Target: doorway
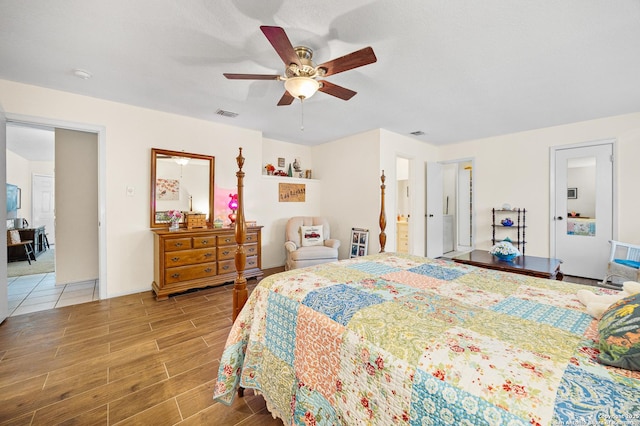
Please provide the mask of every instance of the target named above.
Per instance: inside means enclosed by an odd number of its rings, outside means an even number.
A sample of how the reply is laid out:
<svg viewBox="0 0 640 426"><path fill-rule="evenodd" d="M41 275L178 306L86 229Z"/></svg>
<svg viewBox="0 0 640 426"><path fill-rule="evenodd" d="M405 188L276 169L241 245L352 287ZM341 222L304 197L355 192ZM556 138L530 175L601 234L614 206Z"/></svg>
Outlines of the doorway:
<svg viewBox="0 0 640 426"><path fill-rule="evenodd" d="M40 273L28 275L29 271L24 271L17 277L8 279L9 306L11 315L15 315L95 300L106 297L106 289L99 284L104 275L104 269L96 266L88 279L74 277L76 268L69 266L62 269L61 273L56 272L58 261L63 260L62 265L69 265L76 260L77 255L69 250L68 246L82 247L77 238L77 215L65 214L66 218L61 221L62 227L59 237L66 242L67 250L57 250L56 229L54 195L56 191L55 181L53 176L54 164L63 172L62 177L65 182L81 182L86 187L86 181L94 182L90 192L69 190L73 202L65 201L76 213L88 210L78 202L76 193L96 194L92 207L87 215L92 218L95 224L93 232L89 232L92 244L96 246L91 262L81 261L83 265L90 263L103 265L104 261L100 247L104 239L98 225L98 211L103 199L101 188L102 183L99 164L105 157L100 158L101 145L104 141L103 130L93 129L88 126L78 126L44 120L19 117L12 117L7 114L7 129L1 129L6 136L7 155L12 146L11 136L11 127L18 127L28 130L48 130L53 136L50 149L51 153L59 152L51 155L51 174L47 175L47 170L43 169L43 159L25 159L18 161L27 171L22 173L26 176L23 186L28 189L23 199L27 203L31 227L45 227L48 245L47 251L31 264L40 265L48 261L54 264L52 273ZM70 150L75 142L69 134L89 141L92 146L88 156L86 151ZM76 176L70 175L77 167L73 165L78 157L83 158L81 174ZM50 259L56 247L55 254L56 260ZM2 165L8 170L8 160ZM66 226L64 222L71 222L72 226ZM58 256L66 251L68 256ZM83 196L83 201L92 197ZM64 214L65 206L60 209ZM59 147L63 149L61 156ZM39 296L47 294L45 298Z"/></svg>
<svg viewBox="0 0 640 426"><path fill-rule="evenodd" d="M473 166L473 159L462 159L437 163L427 162L426 183L427 192L426 225L427 235L425 240L427 257L451 257L472 250L474 245Z"/></svg>
<svg viewBox="0 0 640 426"><path fill-rule="evenodd" d="M597 279L602 277L606 271L609 249L609 240L613 239L613 227L614 209L613 197L614 191L613 158L614 142L609 140L561 147L552 148L551 155L551 231L551 256L563 260L562 270L565 274L585 278Z"/></svg>
<svg viewBox="0 0 640 426"><path fill-rule="evenodd" d="M411 201L409 179L409 172L410 162L408 158L397 157L396 162L396 243L396 252L403 253L410 253L410 233Z"/></svg>

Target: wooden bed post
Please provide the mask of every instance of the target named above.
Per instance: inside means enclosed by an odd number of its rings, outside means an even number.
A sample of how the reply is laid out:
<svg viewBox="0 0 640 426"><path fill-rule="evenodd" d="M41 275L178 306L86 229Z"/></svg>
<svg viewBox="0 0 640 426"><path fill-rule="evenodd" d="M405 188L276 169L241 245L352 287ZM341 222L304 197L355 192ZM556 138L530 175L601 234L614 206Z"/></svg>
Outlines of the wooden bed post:
<svg viewBox="0 0 640 426"><path fill-rule="evenodd" d="M379 236L380 248L380 253L385 252L386 238L385 230L386 228L385 200L385 179L384 170L382 170L381 181L382 183L380 187L381 189L381 204L379 222L381 232Z"/></svg>
<svg viewBox="0 0 640 426"><path fill-rule="evenodd" d="M242 170L244 159L242 155L242 149L240 146L238 158L236 156L237 164L239 169L236 174L237 178L237 196L238 208L236 213L235 228L235 238L237 245L235 256L235 264L237 276L234 282L233 295L233 312L232 319L235 320L248 298L247 283L246 277L244 277L244 271L246 263L246 254L244 246L246 235L246 225L244 215L243 180L245 174Z"/></svg>

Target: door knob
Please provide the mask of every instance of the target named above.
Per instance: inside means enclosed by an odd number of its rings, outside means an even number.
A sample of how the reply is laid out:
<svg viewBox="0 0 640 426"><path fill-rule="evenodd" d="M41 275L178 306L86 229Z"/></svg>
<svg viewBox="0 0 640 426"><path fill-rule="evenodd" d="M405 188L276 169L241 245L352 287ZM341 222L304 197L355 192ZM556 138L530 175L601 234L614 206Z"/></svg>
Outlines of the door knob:
<svg viewBox="0 0 640 426"><path fill-rule="evenodd" d="M429 214L428 217L434 217L434 215L433 214Z"/></svg>
<svg viewBox="0 0 640 426"><path fill-rule="evenodd" d="M561 220L559 221L563 220L563 217L562 216L558 216L556 219L557 220Z"/></svg>

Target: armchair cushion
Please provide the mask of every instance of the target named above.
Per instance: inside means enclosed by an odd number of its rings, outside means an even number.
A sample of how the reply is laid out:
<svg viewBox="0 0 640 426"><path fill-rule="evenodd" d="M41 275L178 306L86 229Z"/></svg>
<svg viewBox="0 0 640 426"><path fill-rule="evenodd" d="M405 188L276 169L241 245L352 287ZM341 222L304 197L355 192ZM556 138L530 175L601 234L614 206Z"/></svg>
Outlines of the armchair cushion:
<svg viewBox="0 0 640 426"><path fill-rule="evenodd" d="M631 260L625 259L614 259L614 262L625 266L633 268L638 269L640 268L640 262L638 261Z"/></svg>
<svg viewBox="0 0 640 426"><path fill-rule="evenodd" d="M317 246L324 245L323 230L323 225L316 225L314 226L301 226L300 229L302 247Z"/></svg>

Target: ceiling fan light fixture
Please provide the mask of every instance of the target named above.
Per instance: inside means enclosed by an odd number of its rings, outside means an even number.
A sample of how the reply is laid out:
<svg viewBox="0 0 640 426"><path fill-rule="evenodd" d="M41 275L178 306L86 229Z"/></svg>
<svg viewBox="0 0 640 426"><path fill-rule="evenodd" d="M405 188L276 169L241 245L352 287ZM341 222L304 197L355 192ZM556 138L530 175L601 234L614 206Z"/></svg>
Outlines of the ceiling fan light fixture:
<svg viewBox="0 0 640 426"><path fill-rule="evenodd" d="M182 166L184 166L188 164L189 162L189 158L185 157L181 157L175 156L173 158L176 163Z"/></svg>
<svg viewBox="0 0 640 426"><path fill-rule="evenodd" d="M312 78L308 77L292 77L287 79L284 83L285 88L289 93L289 94L295 98L303 99L307 99L314 95L320 87L320 83L316 80Z"/></svg>

